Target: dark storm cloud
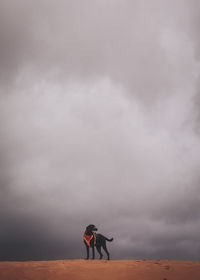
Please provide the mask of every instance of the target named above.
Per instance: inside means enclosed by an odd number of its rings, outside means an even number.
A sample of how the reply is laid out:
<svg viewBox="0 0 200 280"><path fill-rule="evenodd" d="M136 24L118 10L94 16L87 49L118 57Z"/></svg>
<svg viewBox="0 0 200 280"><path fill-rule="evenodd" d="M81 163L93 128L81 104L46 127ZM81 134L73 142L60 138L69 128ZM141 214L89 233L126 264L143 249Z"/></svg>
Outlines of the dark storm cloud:
<svg viewBox="0 0 200 280"><path fill-rule="evenodd" d="M6 66L2 65L2 69L7 68L10 72L18 67L20 71L19 63L30 64L37 73L42 73L43 77L48 73L52 79L57 74L65 80L71 76L79 76L79 78L107 76L117 82L122 83L135 95L139 95L148 101L163 95L166 91L169 95L174 87L179 86L179 79L189 75L187 60L176 61L176 57L171 63L165 48L169 47L169 52L175 51L173 44L182 44L183 48L187 47L188 34L178 34L179 26L185 28L189 22L187 11L187 5L180 1L175 5L166 1L151 1L150 5L143 1L97 1L35 1L19 1L17 5L9 1L2 13L4 14L2 26L5 26L2 33L3 38L2 55L6 60ZM168 46L161 47L160 42L166 36L166 40L171 40ZM178 79L173 79L175 74ZM182 3L179 7L178 3ZM168 16L164 15L168 12Z"/></svg>
<svg viewBox="0 0 200 280"><path fill-rule="evenodd" d="M198 126L197 99L198 101L199 55L198 21L199 7L197 1L43 1L21 1L1 1L0 48L1 67L0 71L1 87L0 104L1 136L0 140L1 226L0 238L1 246L1 259L34 259L74 257L81 257L84 252L81 237L86 225L93 222L104 235L114 236L116 241L110 245L113 258L184 258L197 259L199 249L199 176L200 158L199 135L194 128Z"/></svg>

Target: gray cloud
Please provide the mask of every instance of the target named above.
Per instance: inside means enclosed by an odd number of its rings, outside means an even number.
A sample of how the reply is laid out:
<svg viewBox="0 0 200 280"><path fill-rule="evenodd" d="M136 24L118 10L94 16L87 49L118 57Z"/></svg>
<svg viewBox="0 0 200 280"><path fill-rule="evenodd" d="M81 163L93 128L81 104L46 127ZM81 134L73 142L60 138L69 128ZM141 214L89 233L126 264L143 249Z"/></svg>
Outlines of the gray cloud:
<svg viewBox="0 0 200 280"><path fill-rule="evenodd" d="M0 259L9 259L78 258L85 253L81 238L86 224L95 223L101 232L116 239L110 246L113 258L164 258L197 259L199 248L199 176L198 172L200 165L199 153L198 114L199 42L197 27L199 4L195 1L94 1L86 1L6 1L1 1L0 48L1 70L0 105L1 135L0 139L1 227L0 238L1 248Z"/></svg>

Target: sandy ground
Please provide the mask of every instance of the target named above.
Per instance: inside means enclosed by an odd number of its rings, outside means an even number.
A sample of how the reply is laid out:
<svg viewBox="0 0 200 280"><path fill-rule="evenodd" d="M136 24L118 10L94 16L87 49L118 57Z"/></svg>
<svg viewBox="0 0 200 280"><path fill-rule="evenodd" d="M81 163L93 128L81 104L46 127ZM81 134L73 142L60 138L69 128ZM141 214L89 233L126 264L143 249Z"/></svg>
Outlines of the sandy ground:
<svg viewBox="0 0 200 280"><path fill-rule="evenodd" d="M200 262L180 261L174 261L160 260L156 261L134 260L113 260L109 261L101 260L59 260L57 261L39 261L17 262L0 262L0 280L27 280L31 279L38 280L91 280L89 279L98 280L116 280L166 280L200 280Z"/></svg>

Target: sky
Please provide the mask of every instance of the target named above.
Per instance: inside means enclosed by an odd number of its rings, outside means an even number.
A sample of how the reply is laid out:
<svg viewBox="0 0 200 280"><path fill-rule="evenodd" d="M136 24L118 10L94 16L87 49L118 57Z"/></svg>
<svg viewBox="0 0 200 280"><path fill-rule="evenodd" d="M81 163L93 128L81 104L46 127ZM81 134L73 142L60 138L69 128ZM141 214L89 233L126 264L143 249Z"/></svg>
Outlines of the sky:
<svg viewBox="0 0 200 280"><path fill-rule="evenodd" d="M172 259L199 260L200 242L200 112L200 38L199 34L200 16L200 2L195 0L60 0L0 0L0 196L0 260L31 260L83 258L86 254L82 238L87 224L96 224L99 233L115 240L108 247L112 259Z"/></svg>

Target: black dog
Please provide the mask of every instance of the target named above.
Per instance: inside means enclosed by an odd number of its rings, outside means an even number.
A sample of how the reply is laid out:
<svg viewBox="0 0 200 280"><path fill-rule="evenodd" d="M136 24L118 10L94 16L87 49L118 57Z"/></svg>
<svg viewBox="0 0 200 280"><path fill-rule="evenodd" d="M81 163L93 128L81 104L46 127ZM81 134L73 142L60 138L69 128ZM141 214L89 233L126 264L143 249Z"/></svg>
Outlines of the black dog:
<svg viewBox="0 0 200 280"><path fill-rule="evenodd" d="M93 257L94 260L95 258L95 251L94 249L95 245L100 257L99 259L102 259L103 255L101 252L101 248L102 246L107 255L108 260L110 259L110 255L107 249L106 245L106 241L110 241L109 242L113 241L113 238L109 239L104 236L100 234L96 234L97 229L98 230L95 226L96 225L91 224L86 227L86 230L84 234L84 242L86 246L87 254L87 258L85 259L89 259L89 247L93 248L92 249Z"/></svg>

